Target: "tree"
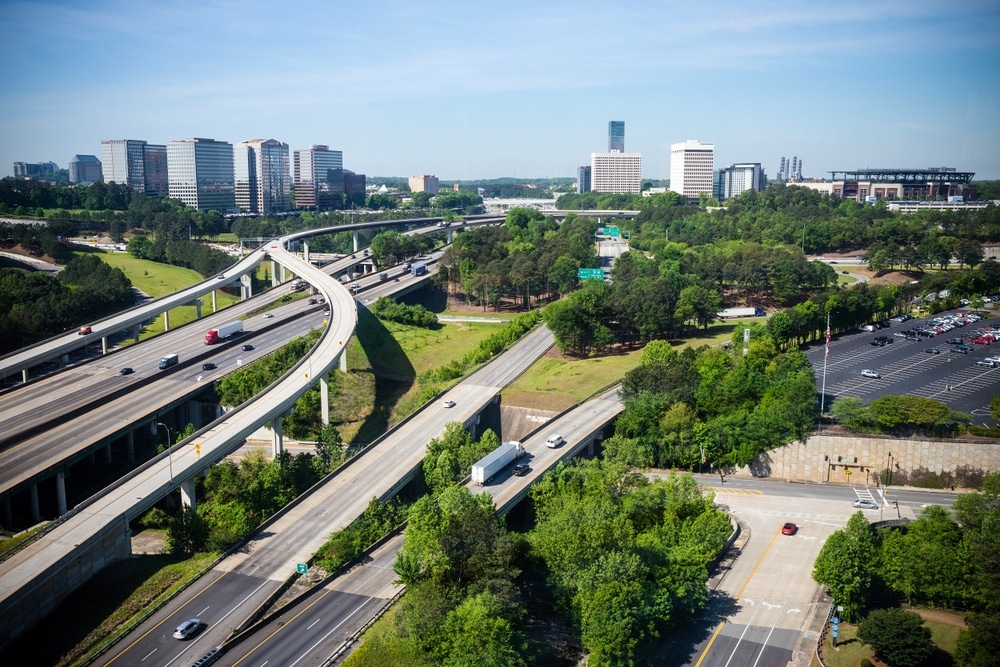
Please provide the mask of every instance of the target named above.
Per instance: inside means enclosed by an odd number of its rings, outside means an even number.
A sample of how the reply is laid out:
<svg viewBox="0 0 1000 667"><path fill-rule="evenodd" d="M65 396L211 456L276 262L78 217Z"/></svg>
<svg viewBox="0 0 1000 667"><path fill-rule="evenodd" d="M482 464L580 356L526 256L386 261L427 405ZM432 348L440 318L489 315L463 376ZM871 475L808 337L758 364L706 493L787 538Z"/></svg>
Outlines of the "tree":
<svg viewBox="0 0 1000 667"><path fill-rule="evenodd" d="M474 596L466 598L460 605L449 613L444 621L445 653L443 664L447 667L503 667L523 665L524 661L519 653L518 646L523 650L523 643L495 596L487 590Z"/></svg>
<svg viewBox="0 0 1000 667"><path fill-rule="evenodd" d="M935 650L930 630L924 626L924 621L918 614L897 608L874 610L858 626L857 635L858 639L871 647L879 657L895 667L917 667L931 656Z"/></svg>
<svg viewBox="0 0 1000 667"><path fill-rule="evenodd" d="M165 546L169 553L175 554L196 552L205 548L208 538L208 527L200 515L189 505L184 504L180 511L171 521L168 528L165 542Z"/></svg>
<svg viewBox="0 0 1000 667"><path fill-rule="evenodd" d="M861 511L852 515L844 529L836 531L827 539L815 561L812 576L815 581L828 587L835 602L844 606L843 618L848 621L858 618L866 607L872 591L878 554L878 550L871 527Z"/></svg>

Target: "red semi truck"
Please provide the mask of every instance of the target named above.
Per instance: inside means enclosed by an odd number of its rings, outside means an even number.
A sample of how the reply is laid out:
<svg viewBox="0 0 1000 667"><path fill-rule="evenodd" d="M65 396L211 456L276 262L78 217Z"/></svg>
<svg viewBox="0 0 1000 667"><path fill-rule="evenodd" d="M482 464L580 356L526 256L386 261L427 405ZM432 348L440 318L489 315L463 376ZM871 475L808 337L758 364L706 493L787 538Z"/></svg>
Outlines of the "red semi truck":
<svg viewBox="0 0 1000 667"><path fill-rule="evenodd" d="M207 331L204 341L206 345L214 344L219 342L223 339L236 333L242 332L243 328L243 321L233 321Z"/></svg>

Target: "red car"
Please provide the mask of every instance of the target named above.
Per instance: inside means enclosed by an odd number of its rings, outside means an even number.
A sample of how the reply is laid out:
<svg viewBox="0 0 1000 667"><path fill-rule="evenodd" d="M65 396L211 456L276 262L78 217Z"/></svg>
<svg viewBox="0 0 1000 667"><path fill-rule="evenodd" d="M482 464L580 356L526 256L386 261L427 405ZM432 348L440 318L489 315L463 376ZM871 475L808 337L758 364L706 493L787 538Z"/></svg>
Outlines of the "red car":
<svg viewBox="0 0 1000 667"><path fill-rule="evenodd" d="M797 530L796 524L791 522L787 522L782 526L781 533L784 535L794 535Z"/></svg>
<svg viewBox="0 0 1000 667"><path fill-rule="evenodd" d="M987 345L991 344L991 338L984 336L980 336L978 337L972 338L970 342L974 344Z"/></svg>

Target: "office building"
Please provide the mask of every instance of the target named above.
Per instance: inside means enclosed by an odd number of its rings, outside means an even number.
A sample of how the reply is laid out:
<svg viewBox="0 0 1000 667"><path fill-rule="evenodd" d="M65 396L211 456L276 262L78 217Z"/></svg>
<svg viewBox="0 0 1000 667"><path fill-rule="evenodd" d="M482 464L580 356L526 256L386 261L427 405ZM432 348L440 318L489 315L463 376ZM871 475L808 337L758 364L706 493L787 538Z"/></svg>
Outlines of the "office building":
<svg viewBox="0 0 1000 667"><path fill-rule="evenodd" d="M166 145L145 144L143 160L144 170L143 176L146 195L157 198L167 197L169 193L169 179L167 150Z"/></svg>
<svg viewBox="0 0 1000 667"><path fill-rule="evenodd" d="M688 141L671 145L670 189L686 197L697 200L702 192L708 194L713 193L714 144L695 140Z"/></svg>
<svg viewBox="0 0 1000 667"><path fill-rule="evenodd" d="M340 207L343 201L344 183L342 151L331 150L325 145L314 145L309 149L298 149L293 152L293 165L295 196L295 205L299 208L313 208L324 209Z"/></svg>
<svg viewBox="0 0 1000 667"><path fill-rule="evenodd" d="M357 174L351 170L343 169L344 179L344 194L349 198L356 200L359 196L363 202L366 193L366 174Z"/></svg>
<svg viewBox="0 0 1000 667"><path fill-rule="evenodd" d="M624 121L609 121L608 148L608 152L625 152L625 125Z"/></svg>
<svg viewBox="0 0 1000 667"><path fill-rule="evenodd" d="M592 191L606 193L628 193L641 194L641 154L635 153L607 152L609 153L592 153L590 171Z"/></svg>
<svg viewBox="0 0 1000 667"><path fill-rule="evenodd" d="M58 166L55 162L36 163L14 162L14 178L31 178L54 172L59 170Z"/></svg>
<svg viewBox="0 0 1000 667"><path fill-rule="evenodd" d="M167 153L169 184L169 196L199 210L215 210L226 213L235 210L233 145L229 143L207 138L190 138L183 140L172 141L167 144Z"/></svg>
<svg viewBox="0 0 1000 667"><path fill-rule="evenodd" d="M439 194L439 179L433 175L420 175L418 176L412 176L408 178L408 182L411 192L427 192L433 195Z"/></svg>
<svg viewBox="0 0 1000 667"><path fill-rule="evenodd" d="M69 181L73 184L81 184L88 185L102 181L102 165L95 155L76 155L69 161Z"/></svg>
<svg viewBox="0 0 1000 667"><path fill-rule="evenodd" d="M236 143L233 148L234 164L234 186L236 206L242 211L260 214L268 214L286 212L291 209L290 199L289 152L288 145L272 139L256 139Z"/></svg>
<svg viewBox="0 0 1000 667"><path fill-rule="evenodd" d="M579 194L585 193L591 191L591 166L579 166L577 171L578 175L577 190L575 191Z"/></svg>
<svg viewBox="0 0 1000 667"><path fill-rule="evenodd" d="M736 163L719 170L721 183L719 194L712 193L717 200L722 201L729 199L747 190L754 190L761 193L767 186L767 177L760 163Z"/></svg>

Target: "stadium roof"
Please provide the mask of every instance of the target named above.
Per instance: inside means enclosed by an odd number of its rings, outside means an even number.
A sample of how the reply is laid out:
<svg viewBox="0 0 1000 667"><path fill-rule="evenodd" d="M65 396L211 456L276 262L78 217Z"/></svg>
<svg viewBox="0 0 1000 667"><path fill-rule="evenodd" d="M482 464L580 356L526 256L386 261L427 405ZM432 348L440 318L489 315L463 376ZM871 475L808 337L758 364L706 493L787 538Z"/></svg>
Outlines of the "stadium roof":
<svg viewBox="0 0 1000 667"><path fill-rule="evenodd" d="M916 169L877 169L869 168L846 171L830 171L833 181L856 181L898 183L925 183L929 182L946 183L970 183L976 172L960 172L953 168L943 167Z"/></svg>

